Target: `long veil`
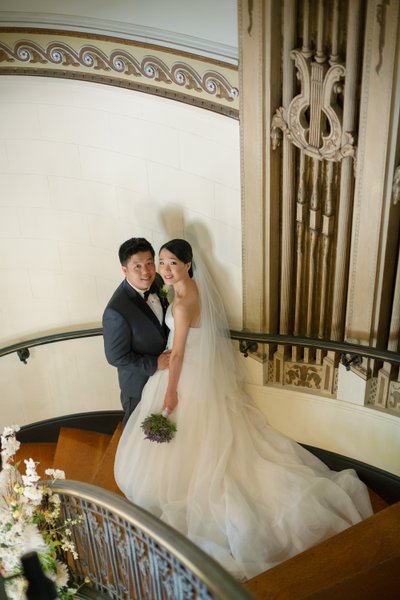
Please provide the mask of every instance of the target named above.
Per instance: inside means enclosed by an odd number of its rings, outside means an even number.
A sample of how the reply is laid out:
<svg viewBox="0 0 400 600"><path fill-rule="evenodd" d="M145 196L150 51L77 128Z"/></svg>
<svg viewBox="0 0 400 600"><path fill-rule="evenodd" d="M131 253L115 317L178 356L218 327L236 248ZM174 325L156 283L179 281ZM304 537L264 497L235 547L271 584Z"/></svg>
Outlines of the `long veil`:
<svg viewBox="0 0 400 600"><path fill-rule="evenodd" d="M217 399L222 395L229 399L230 408L240 409L239 400L243 401L246 396L240 387L238 372L238 362L235 357L230 336L229 328L222 299L199 252L193 247L193 278L197 285L200 297L201 306L200 317L200 340L198 374L199 380L194 384L200 386L206 396L211 395Z"/></svg>

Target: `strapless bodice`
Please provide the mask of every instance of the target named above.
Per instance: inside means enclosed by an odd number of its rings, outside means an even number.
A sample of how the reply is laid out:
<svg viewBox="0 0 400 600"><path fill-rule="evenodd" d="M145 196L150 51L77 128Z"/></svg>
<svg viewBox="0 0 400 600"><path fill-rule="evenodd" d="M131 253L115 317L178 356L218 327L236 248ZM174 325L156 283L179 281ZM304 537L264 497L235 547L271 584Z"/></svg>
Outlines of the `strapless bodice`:
<svg viewBox="0 0 400 600"><path fill-rule="evenodd" d="M190 327L185 347L185 360L187 360L189 354L193 354L192 353L198 346L198 342L200 334L200 327L196 327L198 328ZM173 344L174 330L174 321L172 313L172 305L169 305L167 309L165 320L166 324L170 330L167 343L167 349L171 349Z"/></svg>

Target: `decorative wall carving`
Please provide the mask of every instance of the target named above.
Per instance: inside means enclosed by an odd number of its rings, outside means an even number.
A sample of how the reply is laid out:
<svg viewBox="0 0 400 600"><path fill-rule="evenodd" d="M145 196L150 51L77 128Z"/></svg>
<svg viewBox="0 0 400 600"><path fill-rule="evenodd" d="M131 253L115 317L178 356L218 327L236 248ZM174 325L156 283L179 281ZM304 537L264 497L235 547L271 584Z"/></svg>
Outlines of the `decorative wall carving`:
<svg viewBox="0 0 400 600"><path fill-rule="evenodd" d="M281 288L281 332L312 337L343 339L339 333L344 330L345 281L348 275L348 249L350 242L351 195L354 174L353 165L344 159L354 159L356 151L354 143L354 115L357 98L353 91L359 86L359 71L357 67L357 54L352 41L346 44L346 19L349 32L357 15L357 10L349 9L337 2L332 5L333 13L322 0L316 3L317 11L311 11L309 0L303 0L297 8L297 49L292 47L283 61L285 78L288 82L282 94L284 104L277 109L271 119L271 140L274 151L279 147L282 138L287 142L282 148L283 177L282 200L282 211L284 215L295 206L295 215L292 222L282 217L282 248L287 248L281 259L281 271L287 285ZM317 365L320 378L317 386L333 395L338 357L333 353L329 356L309 350L301 352L294 347L291 352L278 350L276 360L283 361L284 368L279 369L281 383L296 385L297 376L281 379L289 360L295 361L305 387L300 361L306 366ZM292 39L291 22L283 26L284 36ZM289 85L295 74L297 78L297 88ZM347 62L349 66L350 83L346 81L348 75ZM335 316L336 328L331 328ZM284 51L289 45L284 43Z"/></svg>
<svg viewBox="0 0 400 600"><path fill-rule="evenodd" d="M288 362L286 365L286 384L317 390L321 390L322 368L316 366L304 364L300 364Z"/></svg>
<svg viewBox="0 0 400 600"><path fill-rule="evenodd" d="M254 103L254 117L250 118L244 113L242 122L244 177L255 185L243 186L246 265L257 264L258 272L252 272L253 295L247 294L244 312L249 328L266 318L268 332L372 344L378 335L388 350L398 351L400 334L400 272L394 274L396 262L400 265L398 245L400 215L395 207L400 205L400 166L396 171L392 182L393 162L398 159L399 145L398 96L397 91L399 50L398 44L400 4L382 0L293 0L265 5L261 0L241 0L243 7L241 64L243 81L251 81L257 101L262 92L266 103ZM333 352L271 345L268 349L267 362L264 372L268 383L295 386L335 396L338 386L338 355ZM356 372L365 380L372 377L376 383L374 397L364 399L369 405L399 412L396 386L400 380L399 370L366 362ZM365 330L358 329L356 340L350 333L351 318L356 314L362 323L367 309L376 312ZM255 160L254 147L256 116L261 129L265 123L265 146ZM256 193L265 195L260 216L262 230L255 228L251 218L259 198ZM277 278L269 261L274 245L279 244L279 273ZM366 270L352 269L355 259L361 252ZM279 208L279 225L269 219L272 205ZM242 97L250 111L249 89L243 88ZM278 311L271 311L271 295L278 296ZM277 172L280 178L280 188L271 185ZM391 207L386 202L393 182ZM365 240L362 249L359 243L360 231ZM271 93L281 83L280 95ZM253 26L249 29L249 14L253 14ZM259 257L265 257L265 269L259 262ZM382 116L377 118L380 106L384 107ZM354 287L358 301L354 304Z"/></svg>
<svg viewBox="0 0 400 600"><path fill-rule="evenodd" d="M379 58L378 62L376 66L376 73L379 74L382 65L383 57L383 51L385 42L386 20L387 6L390 2L390 0L385 0L378 4L376 8L376 18L380 28L379 41Z"/></svg>
<svg viewBox="0 0 400 600"><path fill-rule="evenodd" d="M280 130L296 146L304 151L307 155L320 159L339 161L346 156L354 156L355 152L353 135L343 131L341 110L337 102L337 96L343 92L345 73L345 67L341 64L334 64L329 67L326 63L322 64L300 50L293 50L291 54L297 69L297 77L301 83L301 92L294 97L287 108L281 107L277 110L272 120L271 134L273 149L277 148L280 142Z"/></svg>
<svg viewBox="0 0 400 600"><path fill-rule="evenodd" d="M387 403L387 407L392 410L397 412L400 413L400 382L391 382L389 394Z"/></svg>
<svg viewBox="0 0 400 600"><path fill-rule="evenodd" d="M138 89L142 85L149 91L173 97L182 96L178 99L185 101L189 95L191 103L203 105L208 102L207 108L236 117L238 108L238 90L236 69L211 60L207 62L188 55L181 57L178 52L151 47L121 41L116 49L117 43L99 41L88 37L80 37L75 34L69 37L63 32L51 32L51 37L42 33L29 33L30 38L18 39L15 34L0 31L0 73L18 72L28 66L33 74L63 76L68 77L70 72L79 73L79 78L102 81L112 76L112 84L132 86L132 82Z"/></svg>

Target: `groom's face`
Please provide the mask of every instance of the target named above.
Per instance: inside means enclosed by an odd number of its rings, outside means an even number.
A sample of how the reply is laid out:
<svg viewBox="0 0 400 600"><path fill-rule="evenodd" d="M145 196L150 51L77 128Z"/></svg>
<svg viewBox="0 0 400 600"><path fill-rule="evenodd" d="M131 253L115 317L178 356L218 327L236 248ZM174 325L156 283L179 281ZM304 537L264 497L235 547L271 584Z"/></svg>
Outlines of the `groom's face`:
<svg viewBox="0 0 400 600"><path fill-rule="evenodd" d="M122 270L129 283L137 289L145 291L151 286L155 278L156 272L154 258L149 250L142 252L138 252L130 257L125 266L122 266Z"/></svg>

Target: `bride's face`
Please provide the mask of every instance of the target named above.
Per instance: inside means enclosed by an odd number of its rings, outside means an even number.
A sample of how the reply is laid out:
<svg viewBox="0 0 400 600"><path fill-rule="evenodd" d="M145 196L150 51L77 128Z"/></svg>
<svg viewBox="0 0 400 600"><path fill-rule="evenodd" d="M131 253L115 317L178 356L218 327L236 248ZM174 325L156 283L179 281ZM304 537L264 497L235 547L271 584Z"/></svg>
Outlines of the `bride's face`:
<svg viewBox="0 0 400 600"><path fill-rule="evenodd" d="M189 277L188 272L192 263L184 263L168 250L164 248L161 251L159 257L159 272L166 284L173 285L180 281Z"/></svg>

